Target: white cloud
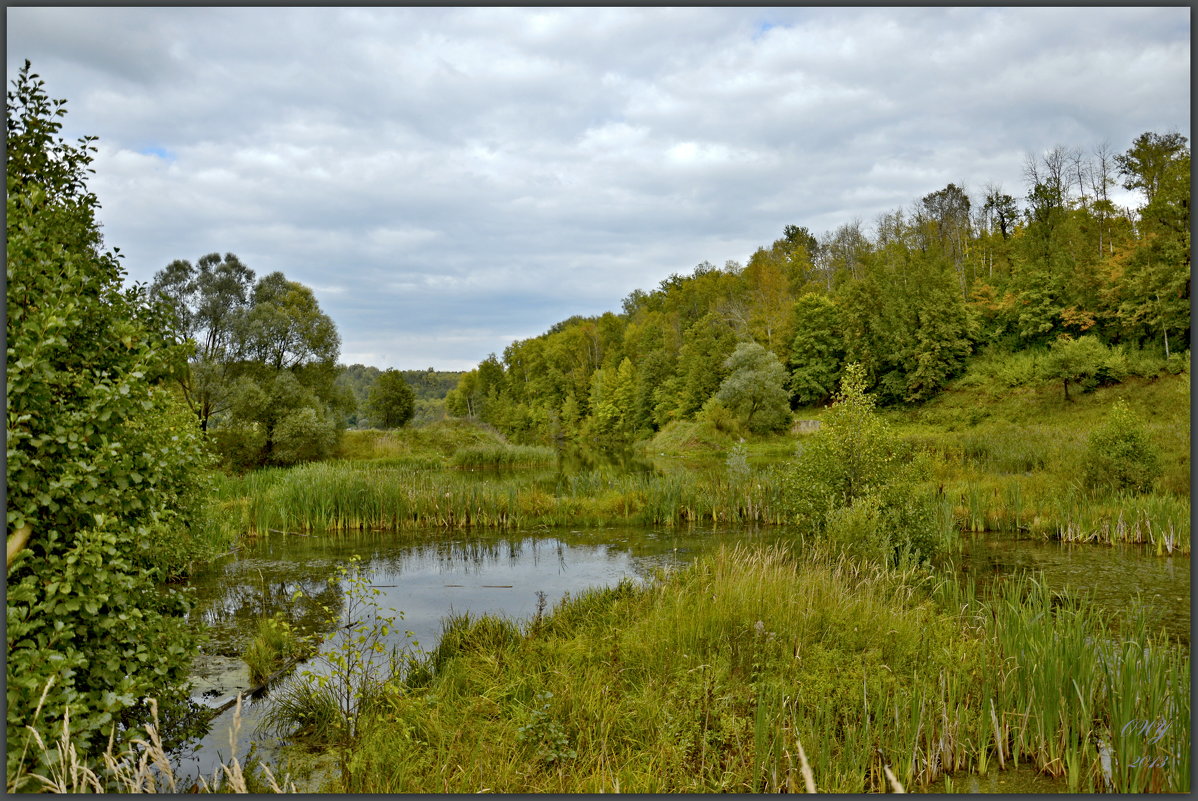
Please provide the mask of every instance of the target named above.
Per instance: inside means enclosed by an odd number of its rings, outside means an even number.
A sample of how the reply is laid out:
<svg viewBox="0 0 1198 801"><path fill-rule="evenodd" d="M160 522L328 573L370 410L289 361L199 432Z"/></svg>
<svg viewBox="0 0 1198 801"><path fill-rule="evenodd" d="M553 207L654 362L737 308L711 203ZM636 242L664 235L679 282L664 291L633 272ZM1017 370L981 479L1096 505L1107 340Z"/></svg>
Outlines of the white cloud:
<svg viewBox="0 0 1198 801"><path fill-rule="evenodd" d="M66 134L101 136L95 181L107 240L123 249L132 279L146 280L172 259L232 250L261 275L276 269L313 287L343 333L343 359L413 367L468 365L573 314L618 310L620 298L703 261L743 260L793 222L821 231L907 205L952 181L978 191L988 182L1022 196L1022 156L1060 144L1090 149L1105 140L1121 151L1143 130L1189 130L1189 12L1179 8L742 9L112 8L8 8L9 77L28 56L54 96L69 98Z"/></svg>

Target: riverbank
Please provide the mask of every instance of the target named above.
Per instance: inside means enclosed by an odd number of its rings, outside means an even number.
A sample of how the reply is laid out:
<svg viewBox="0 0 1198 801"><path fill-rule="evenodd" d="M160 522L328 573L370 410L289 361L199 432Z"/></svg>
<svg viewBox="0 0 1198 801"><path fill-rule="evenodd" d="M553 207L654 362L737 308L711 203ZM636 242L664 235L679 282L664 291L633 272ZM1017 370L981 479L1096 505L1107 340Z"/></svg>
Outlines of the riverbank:
<svg viewBox="0 0 1198 801"><path fill-rule="evenodd" d="M777 546L724 548L642 587L627 582L576 596L521 626L494 617L449 619L437 648L404 678L393 678L363 712L360 737L350 745L341 777L324 790L358 792L754 792L802 789L801 744L820 792L886 791L886 768L909 790L921 789L944 775L981 774L1015 764L1031 764L1069 791L1188 791L1189 782L1189 658L1183 650L1154 639L1144 618L1124 620L1113 640L1105 617L1025 578L1001 584L978 602L967 582L910 566L891 568ZM1152 731L1137 730L1138 721L1160 721Z"/></svg>
<svg viewBox="0 0 1198 801"><path fill-rule="evenodd" d="M630 466L590 467L547 447L513 445L492 429L465 421L446 421L413 431L348 431L337 460L218 478L210 518L228 539L275 530L303 532L346 529L590 527L627 524L668 525L781 524L791 517L778 477L811 434L790 433L740 442L728 435L715 435L703 421L674 424L639 446L640 460ZM917 408L881 412L913 458L924 457L918 491L933 500L944 527L964 531L1019 531L1028 536L1076 542L1148 544L1160 553L1190 553L1189 444L1189 375L1136 379L1062 400L1058 386L1042 383L999 390L978 387L970 373L932 401ZM1102 427L1118 400L1127 403L1160 455L1161 474L1148 493L1083 485L1090 434ZM826 409L799 412L820 421Z"/></svg>

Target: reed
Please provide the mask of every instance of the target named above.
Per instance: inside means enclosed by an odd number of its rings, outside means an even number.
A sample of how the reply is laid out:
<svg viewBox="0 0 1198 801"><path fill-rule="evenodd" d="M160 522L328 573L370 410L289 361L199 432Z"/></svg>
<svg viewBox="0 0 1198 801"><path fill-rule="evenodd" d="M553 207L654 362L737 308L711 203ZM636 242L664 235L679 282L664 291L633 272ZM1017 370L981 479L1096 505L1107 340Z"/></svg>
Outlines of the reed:
<svg viewBox="0 0 1198 801"><path fill-rule="evenodd" d="M1185 652L1152 635L1142 617L1121 622L1118 630L1084 603L1054 594L1034 576L1003 583L979 600L970 581L938 576L908 563L894 567L858 562L816 546L798 557L782 547L721 549L684 570L581 594L521 628L499 619L458 617L447 622L443 645L379 697L342 790L360 792L449 792L486 789L497 792L794 792L817 780L821 792L882 792L894 788L924 789L947 774L1003 770L1023 762L1059 779L1062 788L1185 792L1189 786L1189 660Z"/></svg>
<svg viewBox="0 0 1198 801"><path fill-rule="evenodd" d="M233 511L221 524L241 527L244 532L385 529L417 527L472 528L511 528L537 526L600 526L616 522L667 526L698 523L784 523L779 490L765 480L731 482L720 477L686 474L622 474L594 472L561 477L551 488L537 475L509 474L480 478L460 471L432 471L339 463L315 463L288 469L261 470L225 484L218 508Z"/></svg>
<svg viewBox="0 0 1198 801"><path fill-rule="evenodd" d="M471 468L520 467L524 466L554 464L557 458L557 452L551 447L501 444L499 445L479 445L462 448L454 453L450 460L452 465L459 468Z"/></svg>
<svg viewBox="0 0 1198 801"><path fill-rule="evenodd" d="M134 738L125 750L116 752L112 741L100 755L81 754L71 737L69 708L65 711L61 735L56 743L45 743L33 726L27 727L31 735L24 747L32 745L45 768L42 772L21 771L7 777L6 789L9 793L38 791L55 793L122 794L204 792L219 793L297 793L296 785L287 775L279 782L268 765L258 764L250 771L234 756L217 767L210 779L202 776L192 779L178 775L159 736L157 702L150 698L149 703L153 722L146 727L146 738ZM239 695L230 732L230 748L235 755L238 731L241 724L241 700Z"/></svg>

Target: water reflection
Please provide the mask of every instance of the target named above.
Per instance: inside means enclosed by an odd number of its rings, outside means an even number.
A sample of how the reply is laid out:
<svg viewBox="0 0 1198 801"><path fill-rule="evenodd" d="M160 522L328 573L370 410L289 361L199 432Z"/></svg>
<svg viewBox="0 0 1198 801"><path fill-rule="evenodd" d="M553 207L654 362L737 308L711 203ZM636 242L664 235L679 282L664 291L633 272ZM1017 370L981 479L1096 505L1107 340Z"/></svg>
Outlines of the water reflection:
<svg viewBox="0 0 1198 801"><path fill-rule="evenodd" d="M1188 555L1157 556L1146 547L1126 544L1107 546L1016 539L1014 535L997 533L968 537L962 554L956 561L960 569L974 577L979 589L1018 573L1039 572L1052 590L1068 592L1080 598L1091 597L1098 607L1116 616L1128 613L1136 603L1142 604L1151 626L1188 645L1191 619L1190 598L1190 559Z"/></svg>
<svg viewBox="0 0 1198 801"><path fill-rule="evenodd" d="M620 527L578 531L494 533L423 531L274 535L257 540L192 580L197 602L195 619L210 627L211 637L197 666L194 696L214 706L250 685L247 672L239 656L258 618L279 613L304 632L317 630L326 619L318 610L322 604L338 610L344 600L344 587L328 578L353 555L359 554L368 583L379 590L378 606L403 611L400 630L387 644L395 647L431 649L439 636L442 618L454 613L495 614L522 621L534 616L540 592L553 606L565 593L573 596L590 587L612 585L624 578L641 579L658 567L679 567L721 544L793 542L795 536L784 529L654 529ZM1123 610L1139 595L1155 619L1188 644L1189 620L1189 558L1159 557L1136 547L1073 546L987 535L968 538L956 563L982 586L1026 570L1040 570L1051 589L1093 593L1098 604L1109 611ZM209 776L222 756L229 757L229 714L224 714L195 751L182 757L184 770ZM234 751L244 757L263 707L263 699L250 700ZM260 753L270 758L278 742L261 744Z"/></svg>

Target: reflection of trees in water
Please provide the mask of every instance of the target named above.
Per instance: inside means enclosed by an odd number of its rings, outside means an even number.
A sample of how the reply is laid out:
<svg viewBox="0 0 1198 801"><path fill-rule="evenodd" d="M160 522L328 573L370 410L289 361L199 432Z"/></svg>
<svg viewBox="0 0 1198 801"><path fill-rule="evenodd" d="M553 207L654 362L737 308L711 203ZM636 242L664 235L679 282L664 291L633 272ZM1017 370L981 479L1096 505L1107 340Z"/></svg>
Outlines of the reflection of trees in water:
<svg viewBox="0 0 1198 801"><path fill-rule="evenodd" d="M326 570L316 575L303 575L291 565L281 574L261 568L226 571L220 576L209 580L196 597L197 602L190 618L203 624L209 630L210 640L204 650L231 656L239 654L247 641L255 635L258 620L277 615L303 633L331 630L331 624L323 607L327 607L335 613L339 612L344 602L344 590L338 582L328 582Z"/></svg>
<svg viewBox="0 0 1198 801"><path fill-rule="evenodd" d="M243 553L191 581L197 603L191 617L210 628L211 640L206 652L237 655L254 632L258 618L280 614L304 633L329 629L326 616L320 611L320 603L339 613L345 600L342 587L327 580L351 554L361 554L364 567L375 574L377 583L402 584L404 575L431 570L477 574L488 568L512 569L530 561L535 568L548 561L564 573L575 563L598 558L612 560L624 559L640 576L648 575L656 565L682 565L720 539L710 530L674 530L658 532L642 528L610 528L598 531L554 531L552 536L534 532L469 534L446 540L445 530L314 534L308 537L270 538L248 546ZM751 530L737 531L735 538L742 541Z"/></svg>

